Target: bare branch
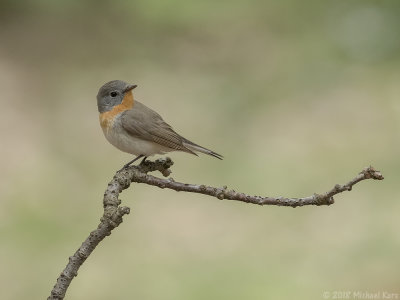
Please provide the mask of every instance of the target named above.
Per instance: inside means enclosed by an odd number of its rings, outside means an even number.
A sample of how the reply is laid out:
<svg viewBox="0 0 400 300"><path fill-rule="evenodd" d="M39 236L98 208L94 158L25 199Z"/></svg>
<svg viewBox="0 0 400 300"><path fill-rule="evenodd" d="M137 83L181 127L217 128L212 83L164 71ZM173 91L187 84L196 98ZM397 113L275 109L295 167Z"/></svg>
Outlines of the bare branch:
<svg viewBox="0 0 400 300"><path fill-rule="evenodd" d="M177 191L183 191L203 194L215 197L221 200L226 199L261 205L271 205L295 207L309 205L330 205L334 203L333 196L344 191L350 191L355 184L363 180L369 179L382 180L384 179L381 173L370 166L359 173L354 179L343 185L336 184L330 191L322 194L314 194L310 196L302 198L291 198L279 197L277 198L271 197L251 196L246 194L237 192L233 190L228 190L226 186L221 188L202 185L190 184L177 182L172 179L163 179L142 173L140 169L136 167L132 167L123 171L133 182L144 183L162 188L168 188ZM152 162L145 162L150 166ZM167 162L172 164L168 157Z"/></svg>
<svg viewBox="0 0 400 300"><path fill-rule="evenodd" d="M117 227L122 223L124 215L129 214L130 210L128 207L120 207L121 201L118 197L120 192L129 187L132 180L122 173L117 173L109 183L104 195L103 202L104 212L97 229L91 232L89 236L82 244L76 252L70 257L67 265L58 278L56 283L52 290L48 300L64 299L67 290L72 280L77 274L80 267L96 247L106 236L110 235L112 230ZM160 171L164 176L168 176L170 173L169 167L174 163L169 159L159 159L154 162L148 163L144 166L131 167L138 170L141 175L145 175L147 172Z"/></svg>
<svg viewBox="0 0 400 300"><path fill-rule="evenodd" d="M221 188L202 185L188 184L174 181L172 178L164 179L146 174L155 171L160 171L166 177L170 175L170 168L173 164L170 158L163 158L153 162L148 161L138 166L132 166L116 173L112 180L109 184L104 194L103 202L104 212L97 229L91 232L89 236L75 253L70 257L67 265L60 275L48 299L52 300L63 299L68 288L72 280L77 274L79 268L100 242L122 223L124 215L129 214L130 210L128 207L120 207L121 201L118 197L121 192L129 187L131 182L144 183L162 188L167 188L179 191L198 193L215 197L221 200L226 199L261 205L271 205L295 207L309 205L330 205L334 203L333 196L346 191L351 191L352 187L359 182L367 179L382 180L384 179L381 173L370 166L362 171L353 179L344 185L336 184L332 189L325 193L301 198L270 197L252 196L237 192L233 190L228 190L226 186Z"/></svg>

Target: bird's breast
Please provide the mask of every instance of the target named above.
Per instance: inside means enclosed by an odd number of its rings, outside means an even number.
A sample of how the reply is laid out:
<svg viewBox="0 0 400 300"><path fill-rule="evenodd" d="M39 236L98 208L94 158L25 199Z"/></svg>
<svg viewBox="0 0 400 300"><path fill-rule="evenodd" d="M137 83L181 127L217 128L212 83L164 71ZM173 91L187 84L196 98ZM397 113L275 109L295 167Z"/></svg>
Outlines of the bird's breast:
<svg viewBox="0 0 400 300"><path fill-rule="evenodd" d="M163 154L172 150L172 149L163 146L154 142L146 140L130 135L123 127L121 121L121 113L114 116L110 116L110 114L104 113L100 115L100 123L104 134L107 140L114 146L120 150L134 155L140 155L151 156L157 154Z"/></svg>

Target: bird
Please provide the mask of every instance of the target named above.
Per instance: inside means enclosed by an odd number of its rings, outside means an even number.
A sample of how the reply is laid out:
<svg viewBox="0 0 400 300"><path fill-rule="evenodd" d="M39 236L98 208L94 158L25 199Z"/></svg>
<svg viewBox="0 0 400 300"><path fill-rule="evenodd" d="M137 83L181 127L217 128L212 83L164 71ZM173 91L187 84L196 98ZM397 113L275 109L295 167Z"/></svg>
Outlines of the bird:
<svg viewBox="0 0 400 300"><path fill-rule="evenodd" d="M163 119L158 113L140 102L134 99L133 90L138 86L135 84L129 84L121 80L113 80L102 85L97 94L97 103L99 115L99 121L105 137L113 146L124 152L135 155L136 157L124 165L119 171L123 170L142 157L143 159L139 164L143 164L148 157L158 154L163 154L173 151L180 151L195 155L200 152L222 160L223 156L213 151L194 143L175 132L173 128L167 123Z"/></svg>

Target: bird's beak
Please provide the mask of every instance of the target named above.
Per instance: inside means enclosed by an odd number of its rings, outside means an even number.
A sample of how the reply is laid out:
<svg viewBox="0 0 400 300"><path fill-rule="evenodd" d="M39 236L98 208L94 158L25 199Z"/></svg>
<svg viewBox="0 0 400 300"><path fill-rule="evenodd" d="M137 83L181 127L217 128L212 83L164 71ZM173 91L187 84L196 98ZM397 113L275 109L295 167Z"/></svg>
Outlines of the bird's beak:
<svg viewBox="0 0 400 300"><path fill-rule="evenodd" d="M126 85L128 86L124 89L124 93L132 90L138 86L136 85Z"/></svg>

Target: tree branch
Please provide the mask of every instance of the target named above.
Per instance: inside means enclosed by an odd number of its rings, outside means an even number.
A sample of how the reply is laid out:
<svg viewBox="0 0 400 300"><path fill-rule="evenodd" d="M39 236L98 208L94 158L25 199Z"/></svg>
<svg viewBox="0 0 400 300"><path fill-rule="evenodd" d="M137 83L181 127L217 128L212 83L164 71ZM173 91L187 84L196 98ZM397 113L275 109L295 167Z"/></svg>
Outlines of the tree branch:
<svg viewBox="0 0 400 300"><path fill-rule="evenodd" d="M172 178L168 179L163 179L142 173L139 169L132 167L124 171L133 182L144 183L162 188L168 188L177 191L181 191L204 194L215 197L221 200L226 199L261 205L271 205L295 207L309 205L330 205L334 203L333 196L344 191L350 191L355 184L363 180L368 179L383 180L383 175L372 167L366 168L357 175L354 179L343 185L336 184L330 191L322 194L314 194L310 196L302 198L288 198L282 197L276 198L270 197L252 196L232 190L228 190L226 186L220 188L202 185L188 184L187 183L175 182ZM167 162L172 164L169 159Z"/></svg>
<svg viewBox="0 0 400 300"><path fill-rule="evenodd" d="M177 191L183 191L203 194L215 197L221 200L226 199L261 205L271 205L295 207L309 205L330 205L334 203L333 196L346 191L351 191L352 187L359 182L366 179L383 180L384 178L381 173L370 166L361 171L357 176L344 185L336 184L332 189L325 193L321 194L314 194L310 196L302 198L288 198L280 197L276 198L270 197L252 196L237 192L233 190L228 190L226 186L221 188L202 185L188 184L174 181L172 178L164 179L146 174L150 172L159 171L166 177L170 175L170 168L173 164L170 158L164 158L153 161L146 161L142 164L138 166L132 166L116 173L113 178L109 183L104 195L103 202L104 212L97 229L91 232L89 236L69 260L68 264L59 276L48 300L63 299L68 288L72 280L76 275L80 267L100 242L122 223L124 215L129 214L130 210L128 207L120 207L121 201L118 197L121 192L129 187L131 182L144 183L162 188L168 188Z"/></svg>

